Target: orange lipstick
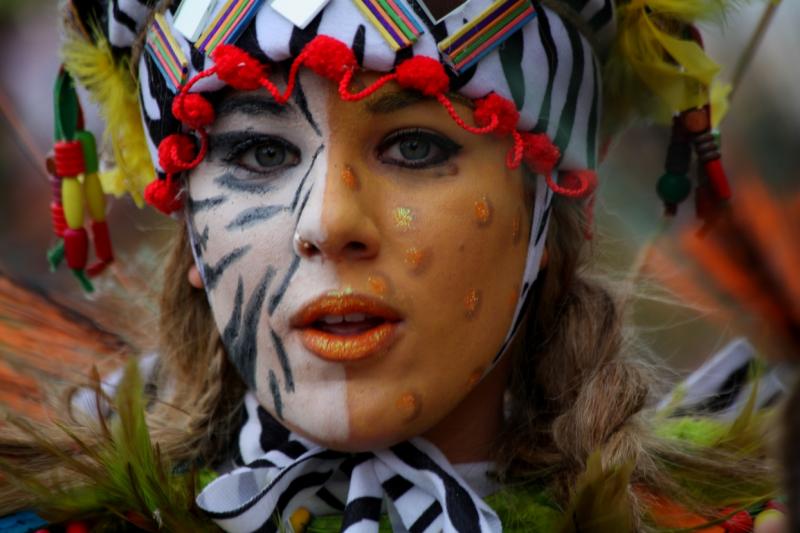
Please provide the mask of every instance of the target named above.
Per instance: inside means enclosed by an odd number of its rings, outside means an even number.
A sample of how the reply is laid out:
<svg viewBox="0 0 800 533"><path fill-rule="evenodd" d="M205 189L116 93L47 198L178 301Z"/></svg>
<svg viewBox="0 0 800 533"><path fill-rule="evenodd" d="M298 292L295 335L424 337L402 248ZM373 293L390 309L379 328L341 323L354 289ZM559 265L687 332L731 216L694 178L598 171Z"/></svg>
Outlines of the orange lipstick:
<svg viewBox="0 0 800 533"><path fill-rule="evenodd" d="M293 327L300 330L301 339L305 347L311 352L328 361L343 362L355 361L369 357L387 348L396 340L398 327L402 317L397 311L383 302L372 297L355 294L332 294L320 297L305 306L292 318L291 323Z"/></svg>

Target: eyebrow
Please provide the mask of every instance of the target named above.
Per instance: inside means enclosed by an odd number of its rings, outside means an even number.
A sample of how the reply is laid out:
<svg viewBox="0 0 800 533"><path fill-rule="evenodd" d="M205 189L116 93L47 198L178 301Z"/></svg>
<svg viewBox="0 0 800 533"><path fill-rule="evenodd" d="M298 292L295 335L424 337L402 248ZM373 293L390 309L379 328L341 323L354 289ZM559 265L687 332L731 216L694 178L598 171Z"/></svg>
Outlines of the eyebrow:
<svg viewBox="0 0 800 533"><path fill-rule="evenodd" d="M434 100L416 91L410 90L401 90L385 94L367 102L366 107L367 111L373 114L389 114L398 111L422 101L429 101ZM452 100L464 104L470 108L474 108L474 103L469 99L457 93L449 93L447 96Z"/></svg>
<svg viewBox="0 0 800 533"><path fill-rule="evenodd" d="M278 103L270 97L259 95L254 95L247 94L229 97L222 100L217 106L217 119L226 115L235 113L277 116L284 115L291 109L288 109L289 104L282 105Z"/></svg>

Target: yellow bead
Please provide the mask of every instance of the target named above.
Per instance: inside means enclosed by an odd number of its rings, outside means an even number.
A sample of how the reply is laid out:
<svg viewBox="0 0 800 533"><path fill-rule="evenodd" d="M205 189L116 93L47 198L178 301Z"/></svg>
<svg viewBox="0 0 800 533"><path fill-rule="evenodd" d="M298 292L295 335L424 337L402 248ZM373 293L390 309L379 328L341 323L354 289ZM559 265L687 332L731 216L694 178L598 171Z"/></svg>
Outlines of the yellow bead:
<svg viewBox="0 0 800 533"><path fill-rule="evenodd" d="M300 507L292 514L289 521L291 526L295 533L303 533L311 522L311 514L306 508Z"/></svg>
<svg viewBox="0 0 800 533"><path fill-rule="evenodd" d="M78 229L83 227L84 219L83 196L82 185L77 178L66 178L62 180L61 190L62 188L62 203L67 224L71 229Z"/></svg>
<svg viewBox="0 0 800 533"><path fill-rule="evenodd" d="M95 221L105 221L105 199L103 190L97 173L92 173L85 176L84 181L84 187L87 204L90 216Z"/></svg>
<svg viewBox="0 0 800 533"><path fill-rule="evenodd" d="M775 526L779 524L783 524L785 520L785 515L777 509L767 509L758 514L755 518L754 523L754 528L758 529L763 528L767 531L775 530ZM766 529L768 527L772 527L772 529Z"/></svg>

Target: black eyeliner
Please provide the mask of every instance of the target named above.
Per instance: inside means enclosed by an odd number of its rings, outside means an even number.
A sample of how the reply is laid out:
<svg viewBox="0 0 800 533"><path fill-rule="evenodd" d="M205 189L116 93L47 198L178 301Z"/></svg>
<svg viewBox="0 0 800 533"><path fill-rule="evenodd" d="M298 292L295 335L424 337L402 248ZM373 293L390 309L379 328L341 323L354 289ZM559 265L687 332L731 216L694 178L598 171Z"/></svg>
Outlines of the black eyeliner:
<svg viewBox="0 0 800 533"><path fill-rule="evenodd" d="M408 128L395 131L386 136L379 144L376 149L379 158L382 162L396 165L405 168L416 169L432 167L447 161L464 147L447 137L427 129L419 128ZM442 156L432 161L422 161L418 163L409 161L391 160L382 159L381 154L394 144L403 140L414 138L426 140L442 151Z"/></svg>

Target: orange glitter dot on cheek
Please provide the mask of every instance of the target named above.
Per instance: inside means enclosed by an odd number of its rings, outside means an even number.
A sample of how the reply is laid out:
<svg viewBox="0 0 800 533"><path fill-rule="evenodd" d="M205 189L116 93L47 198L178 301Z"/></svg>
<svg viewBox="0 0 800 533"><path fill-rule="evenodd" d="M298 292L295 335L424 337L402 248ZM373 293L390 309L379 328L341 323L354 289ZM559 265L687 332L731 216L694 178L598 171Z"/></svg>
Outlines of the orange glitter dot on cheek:
<svg viewBox="0 0 800 533"><path fill-rule="evenodd" d="M412 270L417 271L421 269L426 259L426 255L424 251L416 247L411 247L405 250L405 254L404 261Z"/></svg>
<svg viewBox="0 0 800 533"><path fill-rule="evenodd" d="M466 311L466 316L471 319L475 317L478 311L480 305L481 299L481 293L476 289L471 289L464 298L464 307Z"/></svg>
<svg viewBox="0 0 800 533"><path fill-rule="evenodd" d="M492 209L489 201L485 196L474 202L474 216L479 226L486 226L491 222L492 214Z"/></svg>
<svg viewBox="0 0 800 533"><path fill-rule="evenodd" d="M368 283L371 291L379 296L383 296L389 292L389 283L386 277L380 274L375 274L368 277Z"/></svg>
<svg viewBox="0 0 800 533"><path fill-rule="evenodd" d="M404 421L409 422L418 417L422 408L422 403L420 398L416 393L408 392L400 396L397 401L396 404L397 409L399 410Z"/></svg>
<svg viewBox="0 0 800 533"><path fill-rule="evenodd" d="M359 180L358 179L350 166L345 166L343 169L340 177L345 186L351 190L358 190L360 186Z"/></svg>

